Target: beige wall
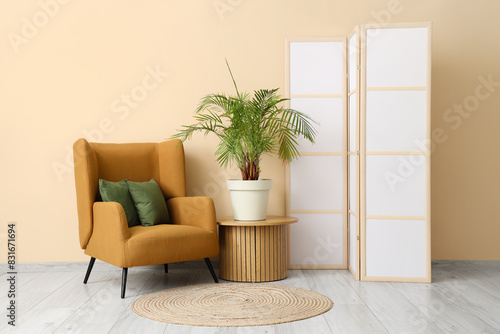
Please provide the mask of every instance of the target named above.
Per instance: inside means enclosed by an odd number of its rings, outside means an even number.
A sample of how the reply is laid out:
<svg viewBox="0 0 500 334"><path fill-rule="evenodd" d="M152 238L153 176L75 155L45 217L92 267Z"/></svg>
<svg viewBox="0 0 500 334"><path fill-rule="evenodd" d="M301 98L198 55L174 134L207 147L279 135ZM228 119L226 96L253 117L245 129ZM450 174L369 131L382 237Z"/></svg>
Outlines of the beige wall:
<svg viewBox="0 0 500 334"><path fill-rule="evenodd" d="M209 92L232 92L231 82L225 67L224 58L228 59L241 89L284 87L285 37L346 36L356 24L377 21L404 22L433 21L432 126L440 132L432 163L432 258L437 259L500 259L498 204L500 197L500 150L500 133L496 127L500 122L500 87L479 88L478 76L500 82L500 2L493 0L470 1L462 0L363 0L351 1L329 0L280 0L126 1L26 0L0 2L0 110L2 117L0 125L0 173L3 177L1 195L0 260L5 263L6 223L16 221L18 228L18 260L22 262L73 261L87 260L78 246L74 186L68 151L77 138L84 136L109 142L160 141L172 135L181 124L190 123L198 99ZM215 139L198 136L186 144L189 193L214 196L219 216L231 213L225 182L226 174L237 177L239 173L222 171L214 161ZM265 158L262 177L275 179L270 206L271 213L284 214L284 167L276 159ZM120 100L124 94L141 94L144 77L158 68L169 75L145 82L149 90L142 101L131 101L130 107ZM471 114L447 112L448 108L469 102ZM40 3L44 4L50 15L44 14ZM482 100L474 99L477 88Z"/></svg>

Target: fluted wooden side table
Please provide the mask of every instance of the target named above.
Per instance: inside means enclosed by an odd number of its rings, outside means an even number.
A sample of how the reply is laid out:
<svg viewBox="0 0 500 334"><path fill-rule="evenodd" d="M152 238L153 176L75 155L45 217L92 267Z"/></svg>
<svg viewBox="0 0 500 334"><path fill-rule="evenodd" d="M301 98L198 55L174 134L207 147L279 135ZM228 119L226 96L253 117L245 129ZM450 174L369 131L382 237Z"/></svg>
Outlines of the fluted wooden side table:
<svg viewBox="0 0 500 334"><path fill-rule="evenodd" d="M219 274L220 278L231 281L250 282L265 282L286 279L289 259L289 225L298 221L298 218L281 216L268 216L266 220L260 221L237 221L232 217L218 217L219 231L220 258Z"/></svg>

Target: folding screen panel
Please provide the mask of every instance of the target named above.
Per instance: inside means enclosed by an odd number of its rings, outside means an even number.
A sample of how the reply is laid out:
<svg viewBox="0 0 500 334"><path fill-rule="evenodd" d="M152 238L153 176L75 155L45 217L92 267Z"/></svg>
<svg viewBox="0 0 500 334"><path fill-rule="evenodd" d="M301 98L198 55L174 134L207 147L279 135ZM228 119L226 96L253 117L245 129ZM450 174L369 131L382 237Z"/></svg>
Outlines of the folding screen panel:
<svg viewBox="0 0 500 334"><path fill-rule="evenodd" d="M430 129L430 26L417 24L374 29L362 26L360 32L361 78L359 87L360 119L359 197L360 201L360 273L363 280L430 282L430 152L425 148Z"/></svg>
<svg viewBox="0 0 500 334"><path fill-rule="evenodd" d="M291 246L290 268L347 268L347 141L345 137L346 131L346 84L345 39L335 39L308 41L304 40L287 42L287 90L286 95L290 97L290 107L305 113L318 123L316 127L318 131L315 146L299 139L299 150L302 156L293 162L287 171L287 214L300 218L298 223L291 226Z"/></svg>
<svg viewBox="0 0 500 334"><path fill-rule="evenodd" d="M359 102L359 72L360 57L359 48L360 44L359 39L359 28L356 28L353 33L349 36L347 49L348 71L348 101L348 180L348 192L349 196L348 207L348 259L349 263L348 268L356 279L359 279L359 251L360 247L359 242L359 216L359 161Z"/></svg>

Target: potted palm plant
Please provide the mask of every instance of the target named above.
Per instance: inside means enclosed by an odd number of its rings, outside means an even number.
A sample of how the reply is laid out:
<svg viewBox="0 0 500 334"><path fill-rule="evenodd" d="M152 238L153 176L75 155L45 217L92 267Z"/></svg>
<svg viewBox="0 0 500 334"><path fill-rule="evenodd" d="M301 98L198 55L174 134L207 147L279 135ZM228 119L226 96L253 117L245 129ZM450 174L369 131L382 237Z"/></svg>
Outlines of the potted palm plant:
<svg viewBox="0 0 500 334"><path fill-rule="evenodd" d="M236 91L236 95L218 94L210 94L203 97L195 113L196 124L185 126L172 138L180 138L183 142L191 137L194 132L199 132L216 135L220 141L215 153L217 161L222 168L235 163L241 172L242 180L228 180L228 187L231 192L232 207L235 220L262 220L266 219L269 194L272 184L272 180L260 179L260 162L263 155L276 153L284 163L288 163L299 155L297 148L297 137L302 136L313 144L316 134L313 125L314 121L306 114L281 106L288 99L280 97L277 93L278 89L262 89L254 91L253 95L239 91L229 65L226 60L227 66Z"/></svg>

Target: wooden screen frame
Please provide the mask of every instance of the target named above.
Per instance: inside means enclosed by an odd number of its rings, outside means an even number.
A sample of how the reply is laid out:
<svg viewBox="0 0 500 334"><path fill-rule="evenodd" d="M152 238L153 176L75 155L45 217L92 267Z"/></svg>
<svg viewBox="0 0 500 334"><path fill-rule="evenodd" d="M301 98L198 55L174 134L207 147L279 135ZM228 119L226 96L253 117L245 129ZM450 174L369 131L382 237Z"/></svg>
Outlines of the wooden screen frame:
<svg viewBox="0 0 500 334"><path fill-rule="evenodd" d="M286 165L285 170L285 211L287 216L296 213L331 213L342 214L343 226L343 263L339 265L294 265L289 263L289 269L348 269L348 233L347 229L348 209L348 153L348 142L346 138L347 128L347 78L344 76L342 83L343 94L290 94L290 43L297 42L341 42L344 56L343 63L343 73L347 73L347 67L346 52L347 46L345 37L335 37L333 38L289 38L285 40L285 96L288 98L299 97L334 97L343 99L342 113L343 133L343 139L342 152L300 152L301 156L320 156L331 155L342 156L343 182L343 197L342 210L291 210L291 180L290 165ZM286 101L286 107L290 108L290 101ZM291 259L289 247L288 259ZM290 238L291 232L290 228L288 237Z"/></svg>

